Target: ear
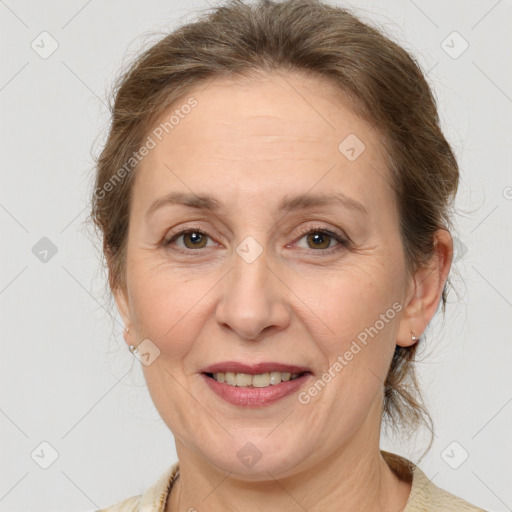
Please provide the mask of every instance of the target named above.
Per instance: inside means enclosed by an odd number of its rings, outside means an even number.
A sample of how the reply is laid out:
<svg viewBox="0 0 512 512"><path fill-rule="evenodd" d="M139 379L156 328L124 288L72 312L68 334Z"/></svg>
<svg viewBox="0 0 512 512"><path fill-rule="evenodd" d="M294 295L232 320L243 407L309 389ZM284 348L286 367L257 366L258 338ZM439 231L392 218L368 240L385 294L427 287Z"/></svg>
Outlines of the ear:
<svg viewBox="0 0 512 512"><path fill-rule="evenodd" d="M119 312L126 327L129 327L130 320L128 300L126 292L120 288L116 288L113 292L117 308Z"/></svg>
<svg viewBox="0 0 512 512"><path fill-rule="evenodd" d="M127 344L129 345L133 344L131 339L133 335L132 328L130 313L129 301L127 295L126 290L119 288L115 288L113 292L116 304L119 312L122 318L125 328L123 331L123 336ZM126 329L130 329L128 333Z"/></svg>
<svg viewBox="0 0 512 512"><path fill-rule="evenodd" d="M125 341L128 345L132 344L129 338L134 334L126 330L133 331L130 314L129 299L125 282L121 282L115 279L116 271L115 259L110 248L105 245L104 250L106 259L108 274L108 281L112 292L114 296L117 308L122 318L124 326L123 335Z"/></svg>
<svg viewBox="0 0 512 512"><path fill-rule="evenodd" d="M423 333L437 310L452 262L453 254L453 242L450 233L445 229L438 229L434 235L434 253L431 260L427 266L418 270L411 279L406 301L401 319L396 344L404 347L412 346ZM412 338L413 331L416 339Z"/></svg>

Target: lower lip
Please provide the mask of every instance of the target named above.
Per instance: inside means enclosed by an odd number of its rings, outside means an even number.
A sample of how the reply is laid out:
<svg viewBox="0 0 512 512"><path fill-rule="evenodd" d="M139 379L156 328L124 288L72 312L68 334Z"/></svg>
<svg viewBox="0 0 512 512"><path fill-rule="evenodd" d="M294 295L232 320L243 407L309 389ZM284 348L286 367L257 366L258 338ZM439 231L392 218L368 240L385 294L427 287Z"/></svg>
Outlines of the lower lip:
<svg viewBox="0 0 512 512"><path fill-rule="evenodd" d="M204 374L201 374L210 388L219 396L231 404L243 407L257 407L269 405L295 392L301 387L311 374L306 373L293 380L284 381L279 384L260 388L256 387L237 387L229 385L225 383L221 383L210 377Z"/></svg>

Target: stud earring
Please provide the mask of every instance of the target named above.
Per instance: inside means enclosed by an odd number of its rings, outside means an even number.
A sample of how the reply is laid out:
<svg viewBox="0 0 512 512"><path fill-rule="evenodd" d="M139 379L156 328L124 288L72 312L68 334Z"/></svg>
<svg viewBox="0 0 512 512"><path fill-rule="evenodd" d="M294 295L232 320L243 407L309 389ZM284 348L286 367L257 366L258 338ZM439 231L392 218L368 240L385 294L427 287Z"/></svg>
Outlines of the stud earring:
<svg viewBox="0 0 512 512"><path fill-rule="evenodd" d="M129 345L128 348L129 350L132 354L137 350L135 346L133 345ZM128 334L130 331L128 327L127 327L123 330Z"/></svg>
<svg viewBox="0 0 512 512"><path fill-rule="evenodd" d="M411 331L411 339L412 341L416 341L419 339L416 336L416 335L415 331Z"/></svg>

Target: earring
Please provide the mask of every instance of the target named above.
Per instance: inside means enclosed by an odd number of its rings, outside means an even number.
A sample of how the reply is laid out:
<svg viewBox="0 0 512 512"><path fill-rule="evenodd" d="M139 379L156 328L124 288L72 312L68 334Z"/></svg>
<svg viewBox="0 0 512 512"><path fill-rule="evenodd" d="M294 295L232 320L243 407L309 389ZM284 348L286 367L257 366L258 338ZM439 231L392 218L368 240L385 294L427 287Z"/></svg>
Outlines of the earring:
<svg viewBox="0 0 512 512"><path fill-rule="evenodd" d="M134 345L129 345L128 347L129 351L133 354L137 349ZM128 327L125 327L124 331L128 334L130 331Z"/></svg>
<svg viewBox="0 0 512 512"><path fill-rule="evenodd" d="M416 336L416 335L415 331L411 331L411 339L412 341L416 341L419 339Z"/></svg>

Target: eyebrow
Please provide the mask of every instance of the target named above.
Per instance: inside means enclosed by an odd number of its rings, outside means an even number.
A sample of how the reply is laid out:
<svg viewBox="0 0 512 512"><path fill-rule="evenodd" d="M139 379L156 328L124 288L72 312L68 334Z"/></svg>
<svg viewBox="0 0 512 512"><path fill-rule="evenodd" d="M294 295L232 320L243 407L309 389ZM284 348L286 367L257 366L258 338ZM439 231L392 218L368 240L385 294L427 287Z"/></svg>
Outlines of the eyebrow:
<svg viewBox="0 0 512 512"><path fill-rule="evenodd" d="M337 192L333 194L313 194L307 193L289 197L284 197L278 207L278 211L288 212L303 209L326 206L340 206L357 211L365 215L369 215L363 204L356 200L347 196L341 192ZM197 195L192 193L172 192L159 198L152 203L146 212L146 218L162 207L170 205L178 205L200 210L204 210L214 212L221 212L224 208L223 204L211 195Z"/></svg>

